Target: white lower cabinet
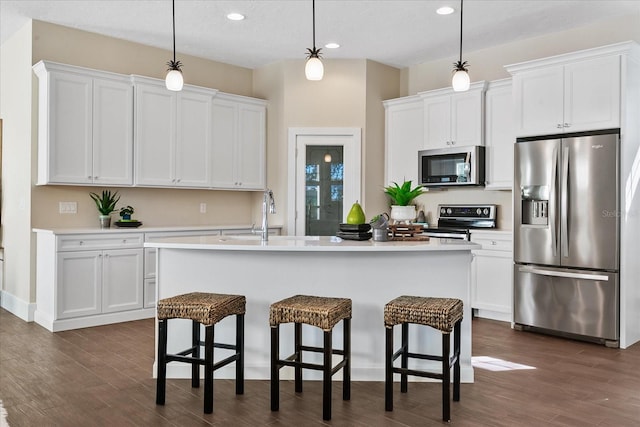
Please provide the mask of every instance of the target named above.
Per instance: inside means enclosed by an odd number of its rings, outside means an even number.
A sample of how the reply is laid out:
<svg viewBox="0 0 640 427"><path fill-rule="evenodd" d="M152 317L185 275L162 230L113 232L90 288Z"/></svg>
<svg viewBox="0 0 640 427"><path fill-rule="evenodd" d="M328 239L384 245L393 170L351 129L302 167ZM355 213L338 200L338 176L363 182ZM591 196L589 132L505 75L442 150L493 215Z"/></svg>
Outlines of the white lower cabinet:
<svg viewBox="0 0 640 427"><path fill-rule="evenodd" d="M222 234L240 234L251 233L251 227L245 226L233 227L213 226L209 228L151 230L145 233L139 230L91 232L58 232L36 229L36 309L34 315L35 322L53 332L155 317L156 295L156 252L154 248L144 248L144 242L168 237L189 236L216 236ZM269 234L280 234L281 227L272 227Z"/></svg>
<svg viewBox="0 0 640 427"><path fill-rule="evenodd" d="M143 308L143 289L140 285L143 269L143 249L122 249L118 250L103 251L102 256L102 312L107 313Z"/></svg>
<svg viewBox="0 0 640 427"><path fill-rule="evenodd" d="M473 251L474 258L472 264L471 306L475 314L479 317L512 322L512 294L513 282L512 267L513 263L512 240L512 233L504 231L490 231L478 232L472 231L471 241L482 245L482 249Z"/></svg>
<svg viewBox="0 0 640 427"><path fill-rule="evenodd" d="M142 276L143 262L142 258L143 250L139 249L124 249L97 251L59 252L58 257L58 269L57 316L60 319L115 312L142 308L142 288L139 284Z"/></svg>

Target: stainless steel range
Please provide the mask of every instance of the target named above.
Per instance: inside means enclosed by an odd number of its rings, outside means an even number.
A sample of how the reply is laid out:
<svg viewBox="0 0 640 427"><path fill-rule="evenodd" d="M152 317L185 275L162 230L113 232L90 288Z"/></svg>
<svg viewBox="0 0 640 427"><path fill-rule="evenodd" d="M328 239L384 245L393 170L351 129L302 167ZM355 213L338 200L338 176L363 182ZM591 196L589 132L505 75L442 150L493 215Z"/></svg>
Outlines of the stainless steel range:
<svg viewBox="0 0 640 427"><path fill-rule="evenodd" d="M456 204L454 205L438 205L438 218L437 227L429 227L424 229L423 234L431 237L446 238L469 240L470 236L470 229L481 229L496 228L497 205L483 205L472 204Z"/></svg>

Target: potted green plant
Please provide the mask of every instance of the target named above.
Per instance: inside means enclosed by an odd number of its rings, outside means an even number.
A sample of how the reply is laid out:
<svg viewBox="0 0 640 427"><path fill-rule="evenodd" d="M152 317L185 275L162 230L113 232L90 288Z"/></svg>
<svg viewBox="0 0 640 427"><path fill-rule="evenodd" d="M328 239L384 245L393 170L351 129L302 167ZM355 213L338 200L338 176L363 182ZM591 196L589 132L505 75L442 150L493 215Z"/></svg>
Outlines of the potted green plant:
<svg viewBox="0 0 640 427"><path fill-rule="evenodd" d="M406 180L400 185L394 181L391 185L384 188L385 193L391 198L391 219L397 222L408 222L413 221L416 217L416 206L411 204L416 197L423 193L424 189L423 185L418 185L412 188L412 180Z"/></svg>
<svg viewBox="0 0 640 427"><path fill-rule="evenodd" d="M129 221L131 220L131 216L134 212L134 208L131 206L121 207L119 214L121 217L123 222L124 221Z"/></svg>
<svg viewBox="0 0 640 427"><path fill-rule="evenodd" d="M110 228L111 213L116 209L116 205L120 198L117 191L112 193L110 190L103 190L101 195L94 193L90 193L90 197L93 199L100 214L99 216L101 228Z"/></svg>

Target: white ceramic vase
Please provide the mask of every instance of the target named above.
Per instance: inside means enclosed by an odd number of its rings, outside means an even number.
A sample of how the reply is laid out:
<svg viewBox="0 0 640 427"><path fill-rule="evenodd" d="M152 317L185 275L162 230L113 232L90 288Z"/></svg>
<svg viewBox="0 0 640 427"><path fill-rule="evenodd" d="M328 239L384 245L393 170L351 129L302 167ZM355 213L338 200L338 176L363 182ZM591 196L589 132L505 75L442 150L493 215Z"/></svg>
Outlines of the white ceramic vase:
<svg viewBox="0 0 640 427"><path fill-rule="evenodd" d="M415 220L416 216L416 209L415 205L403 206L396 205L392 205L390 217L396 224L401 223L410 223Z"/></svg>

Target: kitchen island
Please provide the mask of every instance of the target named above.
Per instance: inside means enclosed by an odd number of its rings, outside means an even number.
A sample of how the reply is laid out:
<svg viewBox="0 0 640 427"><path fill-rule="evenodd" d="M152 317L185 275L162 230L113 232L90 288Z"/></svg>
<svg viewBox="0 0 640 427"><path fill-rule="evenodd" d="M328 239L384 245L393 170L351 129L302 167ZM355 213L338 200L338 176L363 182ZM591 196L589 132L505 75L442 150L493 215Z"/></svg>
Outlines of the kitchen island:
<svg viewBox="0 0 640 427"><path fill-rule="evenodd" d="M145 243L145 247L157 248L157 295L159 299L193 291L241 294L247 297L245 324L245 378L250 379L268 379L270 342L269 307L272 302L297 294L352 298L353 304L352 333L352 379L382 381L384 377L384 336L383 307L387 302L400 295L410 295L459 298L465 303L461 337L461 381L472 382L474 377L471 362L471 315L470 296L471 250L481 248L477 244L461 240L435 239L428 241L395 241L391 242L349 241L333 237L287 236L270 236L268 242L262 242L258 236L193 236L161 239ZM412 327L410 350L416 352L439 354L441 343L440 332L427 327ZM168 350L173 353L190 346L190 321L174 320L169 323ZM235 336L235 320L231 317L217 323L215 333L216 341L232 343ZM282 325L281 330L281 354L291 353L293 348L293 325ZM322 330L304 325L303 332L305 345L322 345ZM189 378L190 365L174 363L168 365L168 378ZM216 378L234 378L233 365L216 371ZM334 342L342 342L342 328L339 324L334 330ZM305 372L305 379L320 379L320 372ZM292 378L292 368L282 370L282 378ZM434 362L417 361L415 367L433 366ZM311 362L318 355L305 353L305 357ZM216 359L221 358L222 350L216 350Z"/></svg>

